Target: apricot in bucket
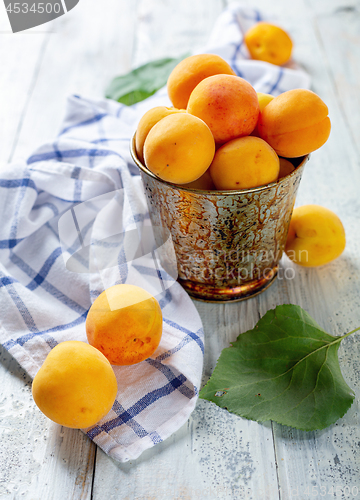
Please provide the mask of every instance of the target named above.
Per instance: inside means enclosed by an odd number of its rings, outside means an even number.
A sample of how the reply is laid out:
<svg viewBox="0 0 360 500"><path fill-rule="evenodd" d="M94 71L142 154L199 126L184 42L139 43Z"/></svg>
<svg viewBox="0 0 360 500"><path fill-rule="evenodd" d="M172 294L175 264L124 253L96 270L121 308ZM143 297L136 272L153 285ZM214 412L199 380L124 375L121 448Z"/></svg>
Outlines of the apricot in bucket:
<svg viewBox="0 0 360 500"><path fill-rule="evenodd" d="M187 112L203 120L209 127L214 137L216 143L222 144L235 138L249 135L254 129L257 123L259 112L259 104L256 92L249 82L240 77L231 75L215 75L202 80L195 88L190 96L187 108Z"/></svg>
<svg viewBox="0 0 360 500"><path fill-rule="evenodd" d="M164 106L159 106L152 108L145 113L140 120L137 128L136 135L135 144L136 148L136 152L141 162L144 163L143 150L145 140L149 132L154 125L164 117L174 113L185 112L185 109L181 109L171 108Z"/></svg>
<svg viewBox="0 0 360 500"><path fill-rule="evenodd" d="M266 105L274 99L274 96L270 94L260 93L262 92L257 92L258 99L259 103L260 112L259 113L258 121L251 135L258 137L260 137L258 129L258 125L261 114Z"/></svg>
<svg viewBox="0 0 360 500"><path fill-rule="evenodd" d="M218 74L223 74L236 75L227 62L219 56L214 54L198 54L186 58L179 63L173 70L168 78L167 87L169 97L174 107L179 108L186 108L191 93L196 86L205 78Z"/></svg>
<svg viewBox="0 0 360 500"><path fill-rule="evenodd" d="M210 168L210 174L217 190L236 190L252 188L274 182L278 179L279 171L279 159L275 151L266 142L259 138L251 136L247 136L230 141L218 149Z"/></svg>
<svg viewBox="0 0 360 500"><path fill-rule="evenodd" d="M331 124L328 115L328 109L326 105L317 94L309 90L303 89L293 89L279 95L266 105L259 117L258 130L261 138L270 144L279 155L288 158L298 157L306 155L320 148L327 140L330 134Z"/></svg>
<svg viewBox="0 0 360 500"><path fill-rule="evenodd" d="M160 178L166 181L177 184L186 184L194 181L203 175L208 168L214 156L215 150L215 144L213 136L208 126L201 119L188 113L176 113L165 117L152 127L144 143L144 153L145 165L149 170Z"/></svg>

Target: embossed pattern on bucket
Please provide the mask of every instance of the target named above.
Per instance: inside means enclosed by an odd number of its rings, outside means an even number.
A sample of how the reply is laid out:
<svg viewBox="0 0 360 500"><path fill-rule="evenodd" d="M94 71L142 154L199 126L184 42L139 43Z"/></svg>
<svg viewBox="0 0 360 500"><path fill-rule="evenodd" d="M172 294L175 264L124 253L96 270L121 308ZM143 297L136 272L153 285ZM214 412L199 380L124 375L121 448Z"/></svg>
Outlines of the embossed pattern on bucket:
<svg viewBox="0 0 360 500"><path fill-rule="evenodd" d="M276 276L279 262L285 246L290 219L303 169L308 157L301 158L297 167L292 173L279 181L265 186L239 191L203 191L186 188L165 182L155 176L139 162L132 144L132 157L139 167L145 189L152 225L170 232L176 255L179 281L192 296L199 299L216 301L239 300L253 296L267 288Z"/></svg>

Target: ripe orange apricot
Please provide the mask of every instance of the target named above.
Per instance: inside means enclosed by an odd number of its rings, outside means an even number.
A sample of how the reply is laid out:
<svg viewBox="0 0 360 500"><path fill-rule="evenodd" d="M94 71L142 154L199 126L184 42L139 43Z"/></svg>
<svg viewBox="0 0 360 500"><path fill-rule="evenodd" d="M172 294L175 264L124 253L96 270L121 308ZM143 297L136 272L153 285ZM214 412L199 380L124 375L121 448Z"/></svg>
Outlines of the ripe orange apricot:
<svg viewBox="0 0 360 500"><path fill-rule="evenodd" d="M90 308L86 321L86 332L89 343L101 351L112 365L130 365L141 362L153 354L160 342L162 334L162 313L158 302L153 296L141 287L125 284L119 284L108 288L97 297Z"/></svg>
<svg viewBox="0 0 360 500"><path fill-rule="evenodd" d="M236 190L252 188L274 182L277 180L279 172L279 159L276 153L266 142L259 138L251 136L247 136L230 141L217 150L213 161L210 167L210 173L217 190Z"/></svg>
<svg viewBox="0 0 360 500"><path fill-rule="evenodd" d="M289 35L281 28L272 24L264 22L258 22L246 32L244 40L252 59L265 61L277 65L284 65L291 57L293 45L292 41Z"/></svg>
<svg viewBox="0 0 360 500"><path fill-rule="evenodd" d="M212 180L209 169L207 169L205 173L199 178L191 183L185 184L182 186L193 189L206 190L216 190L215 186Z"/></svg>
<svg viewBox="0 0 360 500"><path fill-rule="evenodd" d="M215 142L209 127L200 119L188 113L176 113L168 116L159 121L150 131L145 141L144 148L144 152L145 164L149 170L162 179L166 181L178 184L185 184L194 181L203 175L209 166L214 156L215 150Z"/></svg>
<svg viewBox="0 0 360 500"><path fill-rule="evenodd" d="M259 106L260 110L258 120L256 125L255 128L251 134L257 137L260 137L258 129L258 125L260 117L261 114L266 105L274 99L274 95L257 92L258 99L259 103Z"/></svg>
<svg viewBox="0 0 360 500"><path fill-rule="evenodd" d="M237 137L249 135L254 129L258 120L259 110L259 104L257 95L255 90L247 81L240 77L231 75L215 75L202 80L195 88L190 96L187 108L188 113L192 114L202 119L209 127L217 143L225 143Z"/></svg>
<svg viewBox="0 0 360 500"><path fill-rule="evenodd" d="M291 220L285 249L285 253L293 262L306 267L314 267L326 264L339 257L345 248L346 242L345 231L340 219L334 212L324 207L317 205L304 205L294 209Z"/></svg>
<svg viewBox="0 0 360 500"><path fill-rule="evenodd" d="M194 88L204 79L210 76L218 74L225 74L236 75L227 62L219 56L214 54L201 54L188 57L179 63L173 70L168 78L167 87L169 97L175 108L186 108L190 95Z"/></svg>
<svg viewBox="0 0 360 500"><path fill-rule="evenodd" d="M328 115L328 109L326 105L317 94L309 90L303 89L294 89L283 93L276 97L269 103L265 107L259 118L258 128L260 136L273 147L279 156L290 158L303 156L312 152L321 147L327 140L330 134L331 124Z"/></svg>
<svg viewBox="0 0 360 500"><path fill-rule="evenodd" d="M260 112L262 112L266 105L274 99L274 97L273 95L259 92L257 92L258 101L259 101Z"/></svg>
<svg viewBox="0 0 360 500"><path fill-rule="evenodd" d="M140 120L136 131L135 146L138 157L143 164L144 160L143 153L143 148L145 140L149 132L154 125L163 118L168 115L173 113L186 112L186 109L181 109L171 108L163 106L158 106L151 109L144 114Z"/></svg>
<svg viewBox="0 0 360 500"><path fill-rule="evenodd" d="M284 158L280 158L280 169L278 179L282 178L291 173L295 168L293 164L288 160Z"/></svg>
<svg viewBox="0 0 360 500"><path fill-rule="evenodd" d="M58 424L72 428L86 428L94 425L109 412L114 403L117 392L117 381L113 370L109 362L101 352L85 342L75 341L66 341L59 344L52 349L34 378L32 385L32 392L35 403L46 416Z"/></svg>

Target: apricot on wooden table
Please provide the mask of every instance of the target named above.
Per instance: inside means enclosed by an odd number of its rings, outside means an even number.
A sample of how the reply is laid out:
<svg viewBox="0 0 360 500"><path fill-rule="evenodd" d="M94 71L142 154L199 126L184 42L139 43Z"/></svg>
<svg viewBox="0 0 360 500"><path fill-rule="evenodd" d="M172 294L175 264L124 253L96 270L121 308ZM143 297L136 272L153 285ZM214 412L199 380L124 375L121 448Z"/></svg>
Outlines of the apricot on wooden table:
<svg viewBox="0 0 360 500"><path fill-rule="evenodd" d="M279 159L275 151L266 142L259 138L251 136L247 136L230 141L218 149L210 168L210 173L217 190L236 190L252 188L274 182L277 180L279 172Z"/></svg>
<svg viewBox="0 0 360 500"><path fill-rule="evenodd" d="M273 147L279 156L290 158L303 156L312 152L321 147L327 140L330 134L331 124L328 115L328 109L326 105L317 94L309 90L303 89L294 89L285 92L279 95L266 105L259 118L258 128L260 136Z"/></svg>
<svg viewBox="0 0 360 500"><path fill-rule="evenodd" d="M175 108L186 108L190 95L194 88L205 78L218 74L226 74L235 75L230 65L223 59L219 56L214 54L198 54L186 58L179 63L173 70L168 78L167 87L169 97Z"/></svg>
<svg viewBox="0 0 360 500"><path fill-rule="evenodd" d="M292 41L287 32L278 26L265 22L258 22L247 31L245 35L244 40L252 59L265 61L277 65L282 65L289 61L291 57L293 45Z"/></svg>
<svg viewBox="0 0 360 500"><path fill-rule="evenodd" d="M162 106L157 106L147 111L141 118L137 127L135 140L136 152L141 162L144 163L143 150L144 143L147 136L152 127L159 121L166 116L174 113L185 112L187 111L184 109L179 109Z"/></svg>
<svg viewBox="0 0 360 500"><path fill-rule="evenodd" d="M115 400L117 392L117 381L113 370L109 362L101 352L87 343L78 341L66 341L59 344L52 349L34 378L32 385L32 392L35 403L46 416L58 424L72 428L86 428L94 425L110 411Z"/></svg>
<svg viewBox="0 0 360 500"><path fill-rule="evenodd" d="M103 353L112 365L130 365L138 363L151 356L157 348L160 342L162 334L162 313L158 301L152 295L142 288L134 285L120 284L108 288L97 297L90 308L86 321L86 332L89 343Z"/></svg>
<svg viewBox="0 0 360 500"><path fill-rule="evenodd" d="M216 142L220 144L227 142L235 138L248 135L254 130L258 119L259 111L259 104L256 92L249 82L240 77L231 75L215 75L202 80L195 88L190 96L187 108L188 113L195 115L204 121L209 127L212 132Z"/></svg>
<svg viewBox="0 0 360 500"><path fill-rule="evenodd" d="M149 170L162 179L166 181L178 184L185 184L194 181L203 175L209 166L214 156L215 150L215 144L213 136L208 126L200 119L188 113L176 113L168 116L159 121L150 131L144 143L144 154L145 164Z"/></svg>
<svg viewBox="0 0 360 500"><path fill-rule="evenodd" d="M326 264L339 257L345 248L346 242L345 231L340 219L334 212L324 207L317 205L304 205L294 209L291 220L285 249L285 253L293 262L306 267L314 267Z"/></svg>

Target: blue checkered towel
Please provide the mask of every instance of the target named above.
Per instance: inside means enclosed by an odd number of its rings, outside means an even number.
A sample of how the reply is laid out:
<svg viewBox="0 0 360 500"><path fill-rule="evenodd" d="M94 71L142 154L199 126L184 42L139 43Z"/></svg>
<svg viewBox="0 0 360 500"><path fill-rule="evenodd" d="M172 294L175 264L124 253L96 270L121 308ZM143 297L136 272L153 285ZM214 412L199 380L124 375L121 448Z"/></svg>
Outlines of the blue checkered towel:
<svg viewBox="0 0 360 500"><path fill-rule="evenodd" d="M137 169L130 158L129 142L143 113L155 105L170 105L164 88L146 101L130 107L107 100L92 101L76 96L69 97L66 117L61 132L54 141L41 147L28 159L27 164L12 164L1 172L0 181L0 285L2 308L0 342L33 377L50 351L59 342L72 339L86 341L85 320L90 304L105 288L118 283L129 283L142 286L157 296L163 312L164 330L160 347L150 359L130 367L114 367L119 388L115 404L109 414L96 425L83 431L108 454L119 461L135 459L146 449L168 437L186 422L196 403L202 374L204 339L201 321L192 302L180 285L159 266L155 248L135 255L117 235L132 232L141 235L150 222L146 203ZM308 75L293 65L279 68L266 63L249 60L243 41L243 32L261 17L257 11L233 6L220 15L206 51L219 53L230 62L238 74L250 81L257 91L276 94L292 88L309 86ZM90 266L90 248L102 248L102 262L92 260L98 265Z"/></svg>

